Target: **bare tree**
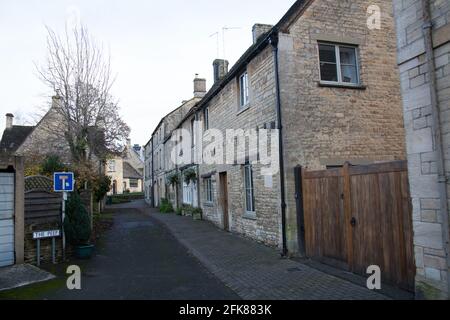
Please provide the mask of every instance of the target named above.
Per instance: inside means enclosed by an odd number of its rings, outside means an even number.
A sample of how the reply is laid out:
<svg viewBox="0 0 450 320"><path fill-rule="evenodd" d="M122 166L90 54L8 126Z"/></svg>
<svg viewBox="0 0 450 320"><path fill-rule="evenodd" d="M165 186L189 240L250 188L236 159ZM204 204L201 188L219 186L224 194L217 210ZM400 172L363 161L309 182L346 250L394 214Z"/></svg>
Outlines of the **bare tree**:
<svg viewBox="0 0 450 320"><path fill-rule="evenodd" d="M101 47L97 45L84 26L80 26L70 31L66 29L63 38L47 27L48 34L47 41L48 56L46 65L41 67L37 66L38 73L43 82L54 92L57 97L58 102L53 104L52 110L61 123L54 127L52 134L62 136L66 141L68 145L72 162L80 164L84 162L91 162L94 155L98 158L105 159L108 153L121 151L125 145L130 129L120 117L118 104L110 93L114 80L111 74L110 61L109 55L105 56Z"/></svg>

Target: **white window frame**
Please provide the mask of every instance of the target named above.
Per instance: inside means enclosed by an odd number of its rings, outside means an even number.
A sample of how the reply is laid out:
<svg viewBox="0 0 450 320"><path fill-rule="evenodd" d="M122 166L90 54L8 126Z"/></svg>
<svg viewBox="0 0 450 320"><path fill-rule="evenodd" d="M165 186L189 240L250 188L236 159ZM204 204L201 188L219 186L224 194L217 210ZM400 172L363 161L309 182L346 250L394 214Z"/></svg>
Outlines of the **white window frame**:
<svg viewBox="0 0 450 320"><path fill-rule="evenodd" d="M352 86L357 87L361 86L360 71L359 61L358 46L354 45L343 44L327 42L318 42L318 52L319 70L320 82L323 84L337 85L346 86ZM337 73L338 81L334 81L322 80L322 75L320 55L320 45L334 46L335 50L336 62ZM355 52L356 70L357 83L347 82L342 82L342 72L340 54L340 48L349 48L354 49Z"/></svg>
<svg viewBox="0 0 450 320"><path fill-rule="evenodd" d="M251 164L247 164L245 165L244 166L244 187L245 207L246 213L250 215L255 215L256 211L255 206L254 189L253 172L253 168ZM251 203L249 204L247 200L247 191L250 191ZM247 178L247 174L250 174L250 179L248 179ZM248 180L250 181L250 186L247 185Z"/></svg>
<svg viewBox="0 0 450 320"><path fill-rule="evenodd" d="M204 131L209 130L209 107L206 107L204 110L203 114L204 126Z"/></svg>
<svg viewBox="0 0 450 320"><path fill-rule="evenodd" d="M108 164L108 168L109 172L116 172L116 164L115 160L110 160Z"/></svg>
<svg viewBox="0 0 450 320"><path fill-rule="evenodd" d="M213 190L212 181L212 177L207 177L209 178L204 178L205 188L205 202L208 203L213 203L214 199L213 198Z"/></svg>
<svg viewBox="0 0 450 320"><path fill-rule="evenodd" d="M243 109L247 107L249 103L249 79L248 72L246 71L240 75L238 80L239 84L239 105L240 109Z"/></svg>

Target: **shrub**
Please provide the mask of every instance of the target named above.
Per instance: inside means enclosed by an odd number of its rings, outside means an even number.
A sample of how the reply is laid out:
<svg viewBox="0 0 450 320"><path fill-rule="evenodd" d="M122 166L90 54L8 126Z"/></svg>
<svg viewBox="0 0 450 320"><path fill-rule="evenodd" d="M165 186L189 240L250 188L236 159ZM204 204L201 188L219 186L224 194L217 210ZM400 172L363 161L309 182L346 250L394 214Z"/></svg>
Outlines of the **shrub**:
<svg viewBox="0 0 450 320"><path fill-rule="evenodd" d="M159 209L161 213L170 213L174 212L173 206L172 205L169 200L165 199L161 199L160 204L160 205Z"/></svg>
<svg viewBox="0 0 450 320"><path fill-rule="evenodd" d="M68 170L67 166L63 163L58 155L48 155L42 162L40 165L39 173L45 176L52 177L54 172L64 172Z"/></svg>
<svg viewBox="0 0 450 320"><path fill-rule="evenodd" d="M93 184L92 186L94 194L95 201L97 202L102 200L107 194L110 189L111 185L111 177L104 175L100 175L93 180Z"/></svg>
<svg viewBox="0 0 450 320"><path fill-rule="evenodd" d="M88 213L81 201L81 199L78 193L72 193L69 199L66 203L66 215L64 221L64 228L68 243L75 245L83 245L88 243L90 239L91 235L91 231L90 218Z"/></svg>
<svg viewBox="0 0 450 320"><path fill-rule="evenodd" d="M176 209L176 215L181 216L182 214L182 208L180 207Z"/></svg>
<svg viewBox="0 0 450 320"><path fill-rule="evenodd" d="M192 213L193 219L196 220L201 220L202 218L203 212L201 208L193 208Z"/></svg>

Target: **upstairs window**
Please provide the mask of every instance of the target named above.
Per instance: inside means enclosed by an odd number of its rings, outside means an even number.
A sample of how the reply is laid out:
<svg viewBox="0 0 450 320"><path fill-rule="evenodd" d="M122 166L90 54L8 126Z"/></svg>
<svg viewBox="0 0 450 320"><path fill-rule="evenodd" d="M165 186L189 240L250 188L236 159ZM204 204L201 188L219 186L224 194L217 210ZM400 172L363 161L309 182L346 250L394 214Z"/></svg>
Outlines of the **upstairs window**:
<svg viewBox="0 0 450 320"><path fill-rule="evenodd" d="M109 173L110 172L116 172L116 165L115 160L110 160L108 164Z"/></svg>
<svg viewBox="0 0 450 320"><path fill-rule="evenodd" d="M249 73L245 72L239 77L239 99L240 107L241 109L245 107L248 104L249 100L249 89L248 74Z"/></svg>
<svg viewBox="0 0 450 320"><path fill-rule="evenodd" d="M209 130L209 108L205 108L203 113L204 127L204 131Z"/></svg>
<svg viewBox="0 0 450 320"><path fill-rule="evenodd" d="M323 43L319 43L320 71L321 82L348 85L357 85L360 83L359 76L359 68L357 60L357 48L352 46Z"/></svg>

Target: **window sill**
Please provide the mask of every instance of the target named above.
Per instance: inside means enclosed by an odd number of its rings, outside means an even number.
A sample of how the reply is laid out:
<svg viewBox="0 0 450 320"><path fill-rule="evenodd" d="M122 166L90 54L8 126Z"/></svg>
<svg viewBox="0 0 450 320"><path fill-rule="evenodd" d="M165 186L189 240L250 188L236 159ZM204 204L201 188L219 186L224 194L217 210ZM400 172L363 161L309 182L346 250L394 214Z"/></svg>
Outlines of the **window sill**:
<svg viewBox="0 0 450 320"><path fill-rule="evenodd" d="M361 84L352 84L338 83L334 83L319 81L318 84L319 87L325 87L340 88L349 89L362 90L366 90L366 86Z"/></svg>
<svg viewBox="0 0 450 320"><path fill-rule="evenodd" d="M236 115L238 116L243 113L250 109L250 105L248 104L244 106L239 109Z"/></svg>
<svg viewBox="0 0 450 320"><path fill-rule="evenodd" d="M245 212L243 216L244 219L255 221L257 220L256 213L254 212Z"/></svg>

